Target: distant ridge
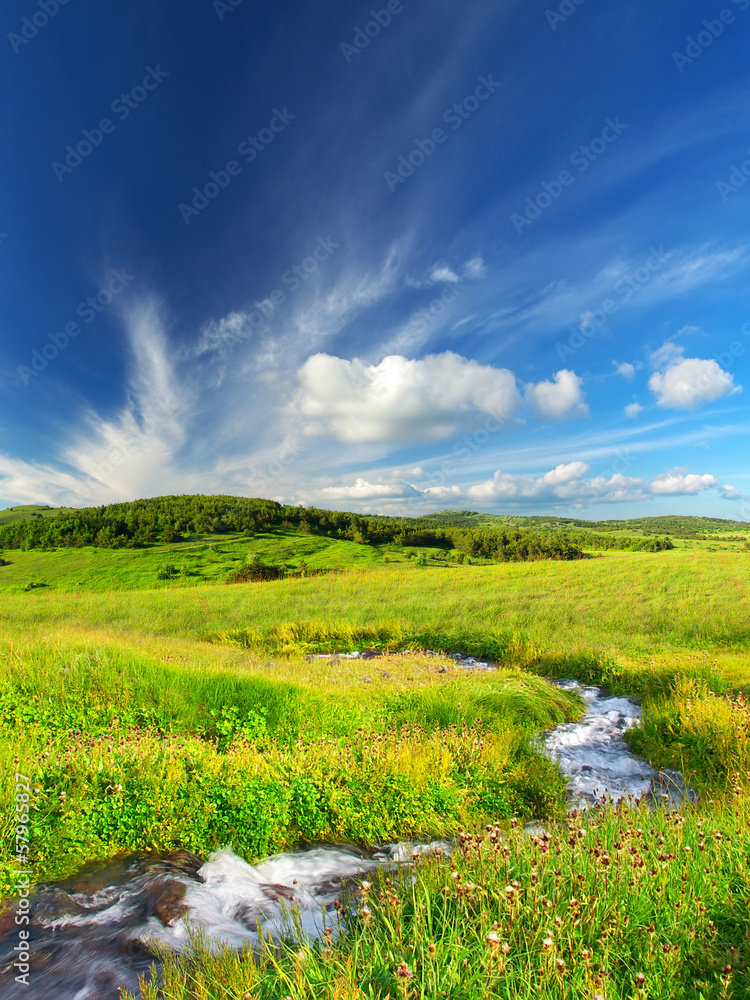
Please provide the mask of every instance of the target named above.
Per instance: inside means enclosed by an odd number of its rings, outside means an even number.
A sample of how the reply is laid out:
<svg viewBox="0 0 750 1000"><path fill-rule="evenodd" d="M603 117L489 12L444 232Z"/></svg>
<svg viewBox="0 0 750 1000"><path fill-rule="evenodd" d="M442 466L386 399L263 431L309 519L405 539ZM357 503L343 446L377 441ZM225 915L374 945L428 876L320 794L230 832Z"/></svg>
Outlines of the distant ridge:
<svg viewBox="0 0 750 1000"><path fill-rule="evenodd" d="M0 511L0 525L29 520L35 518L46 518L58 516L61 512L70 512L74 508L55 507L45 504L33 504L31 505L17 505Z"/></svg>
<svg viewBox="0 0 750 1000"><path fill-rule="evenodd" d="M421 516L416 520L455 526L495 528L511 525L519 527L538 528L546 526L550 529L575 527L599 531L637 530L649 534L671 534L679 537L696 534L711 534L719 532L750 530L750 522L689 515L666 515L643 517L630 519L590 520L543 515L491 514L462 510L445 510Z"/></svg>

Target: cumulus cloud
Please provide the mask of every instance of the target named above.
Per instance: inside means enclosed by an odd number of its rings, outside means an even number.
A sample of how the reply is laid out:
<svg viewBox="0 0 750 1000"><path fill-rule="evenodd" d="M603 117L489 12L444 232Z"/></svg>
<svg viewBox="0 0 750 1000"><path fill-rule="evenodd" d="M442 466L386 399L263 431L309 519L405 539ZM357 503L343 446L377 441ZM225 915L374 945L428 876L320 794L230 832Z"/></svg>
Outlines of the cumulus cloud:
<svg viewBox="0 0 750 1000"><path fill-rule="evenodd" d="M625 406L624 411L625 415L629 418L634 418L638 416L642 411L644 409L642 405L637 402L634 402Z"/></svg>
<svg viewBox="0 0 750 1000"><path fill-rule="evenodd" d="M695 495L711 488L722 489L720 480L712 475L685 474L683 470L676 469L657 475L651 485L651 492L655 495Z"/></svg>
<svg viewBox="0 0 750 1000"><path fill-rule="evenodd" d="M479 501L527 499L533 499L545 496L563 496L568 485L579 482L589 470L589 466L583 462L576 461L568 464L561 464L541 476L536 478L526 475L514 475L497 470L491 480L468 487L465 492L467 499Z"/></svg>
<svg viewBox="0 0 750 1000"><path fill-rule="evenodd" d="M490 480L466 486L445 486L431 487L423 491L423 497L433 501L450 501L456 503L490 504L496 502L529 502L553 504L564 501L572 503L581 502L613 503L643 501L655 496L690 496L715 488L725 499L737 499L742 496L733 486L723 485L717 477L710 475L687 474L684 470L676 469L658 475L651 481L618 473L608 477L598 476L586 479L589 467L584 461L561 464L540 476L510 474L499 469Z"/></svg>
<svg viewBox="0 0 750 1000"><path fill-rule="evenodd" d="M693 410L704 404L743 390L735 384L732 374L722 369L714 359L684 358L684 349L671 342L667 342L649 357L657 369L649 380L649 387L656 397L658 405L665 408Z"/></svg>
<svg viewBox="0 0 750 1000"><path fill-rule="evenodd" d="M360 359L348 360L322 353L312 355L298 371L299 388L290 410L307 421L303 432L308 436L328 435L348 444L376 443L396 446L443 440L463 429L470 417L485 413L501 424L514 416L522 402L515 375L508 370L478 363L450 351L412 361L398 354L386 356L378 365L367 365ZM549 381L525 385L525 398L543 418L579 417L588 414L588 408L582 400L581 380L573 371L561 370Z"/></svg>
<svg viewBox="0 0 750 1000"><path fill-rule="evenodd" d="M347 443L375 442L396 445L442 440L458 431L470 415L483 412L501 422L511 417L518 407L520 399L514 374L507 370L483 365L450 352L410 361L399 355L388 356L377 365L365 365L359 358L350 361L325 354L316 354L309 358L299 371L300 388L296 401L296 409L308 421L305 431L308 435L327 434Z"/></svg>
<svg viewBox="0 0 750 1000"><path fill-rule="evenodd" d="M581 390L582 379L571 371L564 369L557 372L553 381L544 381L526 386L526 399L533 404L539 416L543 418L558 419L565 417L576 417L589 415L589 408L583 401L583 394Z"/></svg>

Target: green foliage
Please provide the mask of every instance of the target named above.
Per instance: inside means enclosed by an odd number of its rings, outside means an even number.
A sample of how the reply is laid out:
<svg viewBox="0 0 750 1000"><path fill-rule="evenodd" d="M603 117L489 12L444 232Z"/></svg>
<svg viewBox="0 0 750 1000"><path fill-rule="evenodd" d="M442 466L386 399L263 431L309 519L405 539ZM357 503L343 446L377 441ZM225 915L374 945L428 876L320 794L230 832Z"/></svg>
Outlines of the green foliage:
<svg viewBox="0 0 750 1000"><path fill-rule="evenodd" d="M396 619L366 625L324 620L299 621L278 623L267 630L249 626L204 633L202 637L206 641L250 649L260 653L288 655L347 652L366 648L387 651L434 649L446 652L458 651L471 656L487 658L509 665L527 667L539 661L544 650L523 634L510 630L457 623L447 628L416 628Z"/></svg>
<svg viewBox="0 0 750 1000"><path fill-rule="evenodd" d="M515 824L494 823L485 830L463 832L450 864L440 853L423 855L397 871L379 873L345 895L342 914L330 916L331 934L321 942L277 941L254 953L217 952L200 941L180 956L167 956L159 975L146 978L139 993L143 1000L211 1000L243 996L257 1000L354 1000L459 997L465 1000L512 997L521 1000L573 1000L602 997L617 1000L741 1000L750 994L750 828L746 796L682 815L646 808L595 811L531 835Z"/></svg>
<svg viewBox="0 0 750 1000"><path fill-rule="evenodd" d="M560 808L564 785L555 767L530 744L537 729L579 714L578 700L535 677L508 671L475 677L432 674L429 684L411 689L371 686L364 704L360 688L331 700L328 682L316 687L236 668L206 670L162 661L118 647L93 649L85 644L53 647L40 643L12 650L0 682L0 780L9 786L20 761L36 790L32 837L36 878L66 874L83 861L123 851L185 847L203 856L227 842L252 858L311 839L379 843L403 837L447 834L471 817L481 822L498 815L544 816ZM10 871L10 816L0 821L0 868Z"/></svg>
<svg viewBox="0 0 750 1000"><path fill-rule="evenodd" d="M633 531L684 538L697 538L723 532L749 529L747 522L707 517L684 515L668 515L620 520L591 521L547 515L500 515L458 510L448 510L421 516L418 521L436 525L463 527L501 528L511 526L535 529L559 530L582 529L589 531Z"/></svg>
<svg viewBox="0 0 750 1000"><path fill-rule="evenodd" d="M128 547L137 548L159 540L169 543L180 542L185 534L241 532L246 537L258 531L280 526L285 531L296 527L303 535L314 534L348 540L365 545L393 543L402 546L454 548L495 561L513 561L544 558L565 559L581 558L583 552L569 539L550 539L542 535L515 529L479 532L450 529L426 530L413 519L387 518L282 505L272 501L222 496L169 496L62 513L52 521L28 520L0 526L0 543L8 548L80 547L86 545L109 548ZM244 582L255 579L270 579L274 576L253 577L248 569L238 569L232 582Z"/></svg>

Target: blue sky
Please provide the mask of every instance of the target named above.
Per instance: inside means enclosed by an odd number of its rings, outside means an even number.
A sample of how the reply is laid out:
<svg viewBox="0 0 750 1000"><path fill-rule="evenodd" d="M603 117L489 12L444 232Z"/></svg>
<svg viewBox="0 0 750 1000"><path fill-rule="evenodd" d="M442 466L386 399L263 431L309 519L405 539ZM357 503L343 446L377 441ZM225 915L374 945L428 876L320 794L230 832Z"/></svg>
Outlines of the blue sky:
<svg viewBox="0 0 750 1000"><path fill-rule="evenodd" d="M592 0L449 0L340 3L311 0L165 0L109 6L89 0L5 0L2 12L3 135L0 198L0 506L36 502L80 506L171 493L232 493L344 509L413 515L448 508L614 518L675 512L750 520L748 449L750 85L747 74L750 0L727 0L725 7L683 0L606 5Z"/></svg>

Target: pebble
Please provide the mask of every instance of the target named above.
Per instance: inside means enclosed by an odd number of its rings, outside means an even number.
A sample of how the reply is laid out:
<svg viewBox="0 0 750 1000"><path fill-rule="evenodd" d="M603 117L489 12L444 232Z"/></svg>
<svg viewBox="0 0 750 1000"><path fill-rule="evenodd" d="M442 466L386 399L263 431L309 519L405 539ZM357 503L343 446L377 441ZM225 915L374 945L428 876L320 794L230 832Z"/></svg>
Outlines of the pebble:
<svg viewBox="0 0 750 1000"><path fill-rule="evenodd" d="M382 651L367 649L362 651L354 651L346 653L307 654L305 659L309 661L318 660L331 660L335 665L344 659L349 660L366 660L378 658L388 654ZM499 668L490 661L479 659L455 652L447 655L461 669L470 670L495 671ZM438 651L430 650L415 651L408 650L400 652L400 656L419 655L430 657L442 657L446 655ZM439 672L445 672L445 668L440 668Z"/></svg>

